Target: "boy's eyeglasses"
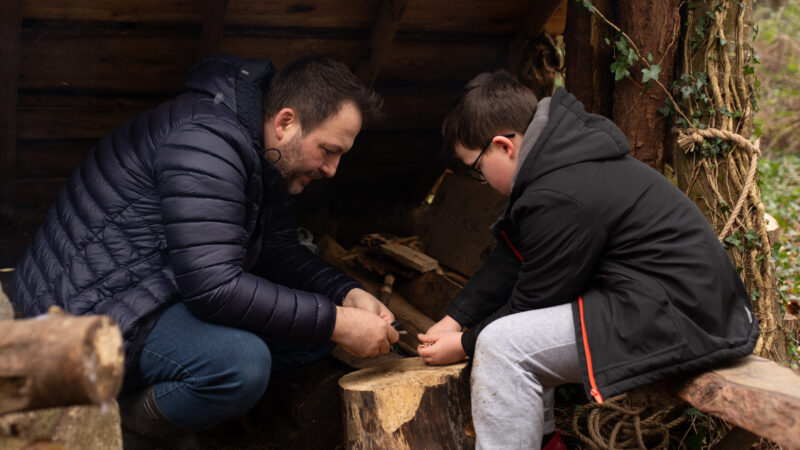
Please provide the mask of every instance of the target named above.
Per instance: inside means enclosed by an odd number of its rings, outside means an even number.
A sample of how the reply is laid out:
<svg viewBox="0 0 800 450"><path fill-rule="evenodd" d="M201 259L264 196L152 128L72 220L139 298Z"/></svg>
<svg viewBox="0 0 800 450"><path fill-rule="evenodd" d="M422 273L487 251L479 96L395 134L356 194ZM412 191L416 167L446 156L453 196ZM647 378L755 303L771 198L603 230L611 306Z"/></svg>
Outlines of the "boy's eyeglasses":
<svg viewBox="0 0 800 450"><path fill-rule="evenodd" d="M473 179L482 183L486 182L486 179L481 170L477 166L481 157L484 154L491 144L496 136L493 136L482 149L472 165L467 168L466 175ZM500 135L511 140L515 135L515 133Z"/></svg>

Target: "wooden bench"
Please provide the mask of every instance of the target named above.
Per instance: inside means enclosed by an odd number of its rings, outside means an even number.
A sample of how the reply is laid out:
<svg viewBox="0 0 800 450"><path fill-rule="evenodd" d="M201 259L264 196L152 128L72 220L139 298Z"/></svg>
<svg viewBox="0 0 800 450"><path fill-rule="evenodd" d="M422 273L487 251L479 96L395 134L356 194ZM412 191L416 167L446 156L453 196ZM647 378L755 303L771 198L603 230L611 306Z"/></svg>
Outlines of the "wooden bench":
<svg viewBox="0 0 800 450"><path fill-rule="evenodd" d="M789 369L781 366L774 362L757 356L752 355L728 365L706 372L689 380L678 391L679 397L703 412L720 418L731 424L779 444L785 449L800 449L800 376Z"/></svg>

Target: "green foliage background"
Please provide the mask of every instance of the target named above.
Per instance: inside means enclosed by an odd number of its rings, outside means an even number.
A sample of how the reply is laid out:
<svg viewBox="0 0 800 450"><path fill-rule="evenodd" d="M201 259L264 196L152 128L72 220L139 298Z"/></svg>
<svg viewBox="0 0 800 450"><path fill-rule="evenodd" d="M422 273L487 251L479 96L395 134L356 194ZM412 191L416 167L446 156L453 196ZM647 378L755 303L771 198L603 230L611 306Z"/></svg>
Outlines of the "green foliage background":
<svg viewBox="0 0 800 450"><path fill-rule="evenodd" d="M780 295L785 307L790 300L800 300L800 114L796 113L800 110L800 1L794 0L777 7L764 5L757 8L755 22L759 26L756 46L762 63L756 67L756 74L759 82L760 104L757 120L764 156L760 161L762 199L766 210L777 219L781 228L781 235L773 250ZM788 341L792 368L797 369L800 365L799 336L790 334Z"/></svg>

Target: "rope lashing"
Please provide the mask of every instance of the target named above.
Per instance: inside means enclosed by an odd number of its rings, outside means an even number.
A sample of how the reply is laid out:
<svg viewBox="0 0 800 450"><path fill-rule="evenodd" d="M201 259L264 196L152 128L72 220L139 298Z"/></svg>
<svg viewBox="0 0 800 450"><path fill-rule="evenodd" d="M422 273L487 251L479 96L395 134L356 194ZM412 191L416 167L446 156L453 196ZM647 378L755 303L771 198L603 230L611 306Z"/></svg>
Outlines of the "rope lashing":
<svg viewBox="0 0 800 450"><path fill-rule="evenodd" d="M758 159L761 154L759 140L752 142L740 135L732 132L711 128L707 129L691 129L686 132L679 132L679 136L677 140L680 147L686 152L693 151L695 145L702 145L705 139L710 138L719 138L725 140L731 141L737 146L746 149L749 153L751 157L750 166L745 183L738 200L730 216L718 237L720 241L724 241L733 226L741 211L747 197L752 188L756 178L758 166Z"/></svg>

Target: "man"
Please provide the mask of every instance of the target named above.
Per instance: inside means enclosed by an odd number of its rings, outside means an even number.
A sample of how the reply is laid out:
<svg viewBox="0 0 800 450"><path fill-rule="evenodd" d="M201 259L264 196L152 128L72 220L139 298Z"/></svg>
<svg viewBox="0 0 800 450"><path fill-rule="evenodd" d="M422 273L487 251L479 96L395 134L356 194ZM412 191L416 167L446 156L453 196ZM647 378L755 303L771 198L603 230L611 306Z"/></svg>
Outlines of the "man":
<svg viewBox="0 0 800 450"><path fill-rule="evenodd" d="M125 445L129 448L167 445L182 434L203 429L248 411L265 391L271 370L285 370L324 356L334 342L355 355L365 357L387 352L398 337L391 312L350 277L322 262L298 243L292 200L311 180L334 176L341 156L350 149L364 119L376 113L381 101L343 65L323 57L300 57L275 73L269 61L217 55L198 64L189 74L186 93L134 118L105 136L73 173L18 266L14 281L15 305L26 316L38 315L54 304L73 314L106 314L117 320L126 345L126 375L120 402Z"/></svg>

